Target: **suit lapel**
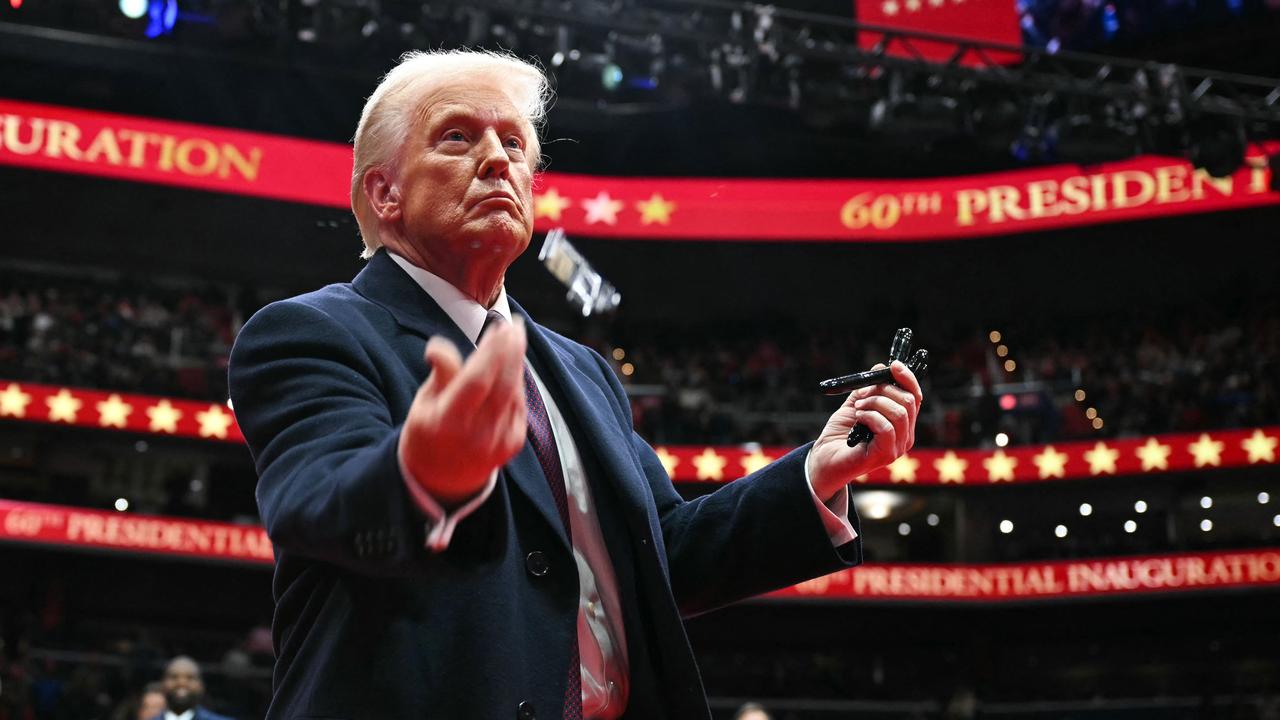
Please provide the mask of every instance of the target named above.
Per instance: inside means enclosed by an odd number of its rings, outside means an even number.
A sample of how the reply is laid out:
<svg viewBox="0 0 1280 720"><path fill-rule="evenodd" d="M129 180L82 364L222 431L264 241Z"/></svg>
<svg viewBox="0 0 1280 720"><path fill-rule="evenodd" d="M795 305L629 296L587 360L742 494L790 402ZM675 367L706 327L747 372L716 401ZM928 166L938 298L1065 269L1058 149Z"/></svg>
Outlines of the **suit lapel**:
<svg viewBox="0 0 1280 720"><path fill-rule="evenodd" d="M630 440L620 428L616 418L609 410L611 401L578 365L575 359L555 346L542 330L531 321L520 306L511 300L512 311L526 317L530 350L546 369L540 375L548 386L554 385L568 402L567 410L577 422L569 424L580 430L574 441L586 440L590 448L580 447L581 451L592 450L605 473L604 481L609 482L620 495L621 505L630 523L638 519L633 510L651 505L644 488L634 481L642 472L628 451ZM647 532L655 533L656 529L651 526Z"/></svg>

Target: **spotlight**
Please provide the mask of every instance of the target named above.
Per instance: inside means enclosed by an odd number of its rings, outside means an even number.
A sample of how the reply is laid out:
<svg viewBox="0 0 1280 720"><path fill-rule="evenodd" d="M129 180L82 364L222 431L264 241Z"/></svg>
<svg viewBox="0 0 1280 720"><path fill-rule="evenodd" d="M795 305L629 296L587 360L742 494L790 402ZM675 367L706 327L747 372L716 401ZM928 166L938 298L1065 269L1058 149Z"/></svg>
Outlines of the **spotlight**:
<svg viewBox="0 0 1280 720"><path fill-rule="evenodd" d="M904 522L899 524L898 531L901 536L906 536L910 534L911 529L909 524Z"/></svg>
<svg viewBox="0 0 1280 720"><path fill-rule="evenodd" d="M931 513L926 517L926 521L929 526L934 527L938 526L940 522L940 518L937 514Z"/></svg>
<svg viewBox="0 0 1280 720"><path fill-rule="evenodd" d="M1127 520L1124 524L1124 528L1125 532L1131 534L1136 532L1137 527L1137 523L1133 520Z"/></svg>
<svg viewBox="0 0 1280 720"><path fill-rule="evenodd" d="M1200 500L1200 506L1204 509L1208 509L1212 508L1213 504L1213 499L1209 496L1203 496Z"/></svg>
<svg viewBox="0 0 1280 720"><path fill-rule="evenodd" d="M1146 502L1142 500L1139 500L1135 502L1134 508L1135 512L1141 514L1147 512L1148 506Z"/></svg>
<svg viewBox="0 0 1280 720"><path fill-rule="evenodd" d="M610 62L605 64L601 72L601 84L604 89L611 92L616 90L621 84L624 78L624 74L621 68L616 63Z"/></svg>
<svg viewBox="0 0 1280 720"><path fill-rule="evenodd" d="M995 439L995 443L997 446L1002 448L1007 446L1009 442L1009 436L1005 433L1001 432L996 435Z"/></svg>
<svg viewBox="0 0 1280 720"><path fill-rule="evenodd" d="M1012 521L1006 519L1001 521L999 525L999 529L1001 533L1005 534L1009 534L1013 532L1014 525Z"/></svg>
<svg viewBox="0 0 1280 720"><path fill-rule="evenodd" d="M1059 538L1065 538L1068 533L1068 528L1064 525L1057 525L1054 531L1055 536Z"/></svg>
<svg viewBox="0 0 1280 720"><path fill-rule="evenodd" d="M1087 503L1082 503L1079 507L1079 514L1086 517L1091 515L1093 511L1091 504Z"/></svg>
<svg viewBox="0 0 1280 720"><path fill-rule="evenodd" d="M147 38L153 39L171 33L176 23L178 13L177 0L147 0L147 7L146 14L148 18L148 25L144 33Z"/></svg>
<svg viewBox="0 0 1280 720"><path fill-rule="evenodd" d="M1204 532L1210 532L1213 528L1213 522L1209 519L1206 518L1201 521L1200 525L1200 529Z"/></svg>
<svg viewBox="0 0 1280 720"><path fill-rule="evenodd" d="M117 499L114 504L115 510L122 512L126 511L129 507L129 503L127 499L122 497Z"/></svg>
<svg viewBox="0 0 1280 720"><path fill-rule="evenodd" d="M1257 494L1257 500L1259 504L1265 504L1269 503L1270 497L1268 492L1264 491Z"/></svg>
<svg viewBox="0 0 1280 720"><path fill-rule="evenodd" d="M131 19L139 19L143 17L147 14L148 5L147 0L119 0L119 8L122 14Z"/></svg>

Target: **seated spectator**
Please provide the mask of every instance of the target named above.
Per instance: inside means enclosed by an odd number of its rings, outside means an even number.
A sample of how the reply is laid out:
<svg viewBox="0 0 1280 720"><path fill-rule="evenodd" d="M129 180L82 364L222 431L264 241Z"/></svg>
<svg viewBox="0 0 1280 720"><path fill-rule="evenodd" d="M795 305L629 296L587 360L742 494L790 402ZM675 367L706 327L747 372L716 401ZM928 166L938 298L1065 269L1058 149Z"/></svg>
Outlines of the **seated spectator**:
<svg viewBox="0 0 1280 720"><path fill-rule="evenodd" d="M231 720L212 712L201 706L205 690L199 665L190 657L178 656L171 660L166 668L162 682L167 708L163 714L154 716L153 720Z"/></svg>

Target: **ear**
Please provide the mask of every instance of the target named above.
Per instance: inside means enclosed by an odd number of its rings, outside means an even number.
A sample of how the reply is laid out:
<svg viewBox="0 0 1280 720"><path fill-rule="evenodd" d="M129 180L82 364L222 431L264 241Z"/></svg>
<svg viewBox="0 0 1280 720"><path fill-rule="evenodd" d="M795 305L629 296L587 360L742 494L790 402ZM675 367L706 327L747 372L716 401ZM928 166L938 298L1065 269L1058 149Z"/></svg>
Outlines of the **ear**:
<svg viewBox="0 0 1280 720"><path fill-rule="evenodd" d="M373 167L365 172L362 183L364 192L369 203L374 212L380 220L387 222L398 220L401 214L400 195L399 187L393 180L385 167Z"/></svg>

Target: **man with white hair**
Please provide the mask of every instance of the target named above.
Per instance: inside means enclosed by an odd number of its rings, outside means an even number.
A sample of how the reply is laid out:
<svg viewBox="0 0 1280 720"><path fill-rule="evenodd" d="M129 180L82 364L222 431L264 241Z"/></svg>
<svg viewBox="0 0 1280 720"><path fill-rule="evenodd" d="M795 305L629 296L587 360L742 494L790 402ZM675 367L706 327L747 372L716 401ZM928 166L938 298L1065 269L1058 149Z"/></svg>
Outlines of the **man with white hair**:
<svg viewBox="0 0 1280 720"><path fill-rule="evenodd" d="M894 363L895 384L859 390L833 415L818 439L752 475L688 502L679 497L653 449L633 432L627 396L606 362L596 353L533 322L505 292L505 270L530 243L533 224L532 182L541 156L537 134L549 95L542 71L508 55L457 51L409 54L388 74L367 102L356 133L351 197L369 263L353 281L269 305L242 329L231 358L230 385L238 420L256 460L260 512L276 551L274 640L277 658L270 718L708 718L709 711L681 618L858 563L862 555L845 483L904 454L912 446L921 390L908 369ZM877 433L870 444L847 448L846 435L859 422Z"/></svg>

